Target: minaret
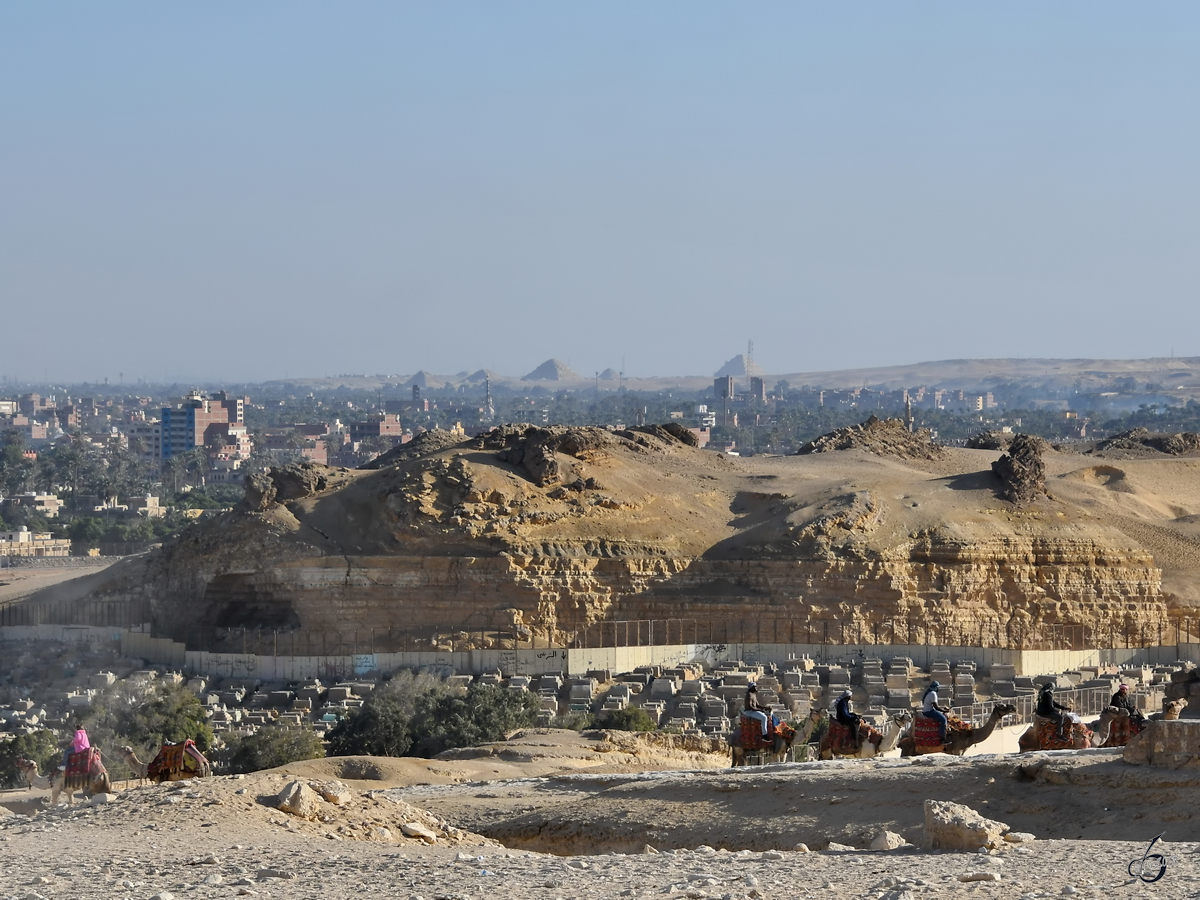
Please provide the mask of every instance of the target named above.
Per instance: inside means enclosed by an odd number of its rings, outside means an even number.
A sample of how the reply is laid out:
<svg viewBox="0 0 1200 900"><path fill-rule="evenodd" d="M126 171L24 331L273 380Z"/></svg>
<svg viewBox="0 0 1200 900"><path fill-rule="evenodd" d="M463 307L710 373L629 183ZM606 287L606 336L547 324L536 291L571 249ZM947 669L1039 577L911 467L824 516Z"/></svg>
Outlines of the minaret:
<svg viewBox="0 0 1200 900"><path fill-rule="evenodd" d="M906 391L905 402L905 424L908 431L912 433L914 423L912 413L911 399Z"/></svg>
<svg viewBox="0 0 1200 900"><path fill-rule="evenodd" d="M491 423L495 417L495 411L493 401L490 392L490 374L485 374L485 388L486 394L485 417L486 422Z"/></svg>

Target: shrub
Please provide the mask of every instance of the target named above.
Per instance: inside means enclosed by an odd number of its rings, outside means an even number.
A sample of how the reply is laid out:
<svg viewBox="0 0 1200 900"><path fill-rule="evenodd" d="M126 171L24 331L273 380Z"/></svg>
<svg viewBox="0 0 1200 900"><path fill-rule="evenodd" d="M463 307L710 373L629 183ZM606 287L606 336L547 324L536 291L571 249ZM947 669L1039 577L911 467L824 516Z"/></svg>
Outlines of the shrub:
<svg viewBox="0 0 1200 900"><path fill-rule="evenodd" d="M657 730L658 725L642 707L628 707L621 710L608 710L600 718L597 723L599 727L613 730L634 731L644 732Z"/></svg>
<svg viewBox="0 0 1200 900"><path fill-rule="evenodd" d="M47 774L61 764L63 749L59 744L56 734L48 730L41 730L21 735L0 742L0 784L6 787L13 787L22 783L22 777L16 766L16 759L25 758L37 762L40 773Z"/></svg>
<svg viewBox="0 0 1200 900"><path fill-rule="evenodd" d="M420 698L443 693L445 689L443 681L438 676L402 671L388 682L376 688L367 698L363 706L349 717L338 723L328 734L328 756L366 755L377 756L402 756L408 753L413 743L409 726Z"/></svg>
<svg viewBox="0 0 1200 900"><path fill-rule="evenodd" d="M410 755L432 757L445 750L501 740L511 731L535 724L539 705L538 696L526 691L512 691L496 686L473 683L462 694L427 695L420 700L410 725L413 742Z"/></svg>
<svg viewBox="0 0 1200 900"><path fill-rule="evenodd" d="M225 745L212 755L213 766L222 774L243 774L284 765L288 763L309 759L323 758L325 754L324 746L319 736L310 729L288 729L268 727L246 736L231 735L225 740Z"/></svg>
<svg viewBox="0 0 1200 900"><path fill-rule="evenodd" d="M152 759L165 741L178 742L191 738L202 752L207 752L213 744L213 736L203 708L196 697L182 686L158 682L120 682L94 697L90 708L81 714L78 724L69 724L66 729L71 732L81 725L87 730L92 744L102 749L106 766L114 778L126 777L127 768L115 750L122 745L130 745L143 760Z"/></svg>

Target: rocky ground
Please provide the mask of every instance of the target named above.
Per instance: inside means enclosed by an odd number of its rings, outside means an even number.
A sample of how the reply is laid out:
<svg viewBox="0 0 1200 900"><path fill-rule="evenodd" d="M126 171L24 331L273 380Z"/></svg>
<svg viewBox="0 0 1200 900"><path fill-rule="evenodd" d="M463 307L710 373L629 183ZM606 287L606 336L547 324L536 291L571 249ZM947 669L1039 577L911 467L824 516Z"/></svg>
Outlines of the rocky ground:
<svg viewBox="0 0 1200 900"><path fill-rule="evenodd" d="M679 770L645 774L589 772L494 780L461 781L465 770L431 777L396 760L311 761L275 771L158 786L129 785L103 803L47 810L39 792L0 792L0 898L308 897L535 898L665 896L729 898L833 896L893 900L923 897L1038 898L1144 889L1126 871L1155 835L1166 830L1168 872L1146 892L1165 899L1200 895L1195 797L1200 779L1195 773L1126 766L1114 752L795 764L755 770ZM953 799L1036 839L978 853L923 850L925 799ZM312 792L306 819L275 808L275 797L299 783ZM865 850L886 831L892 850Z"/></svg>

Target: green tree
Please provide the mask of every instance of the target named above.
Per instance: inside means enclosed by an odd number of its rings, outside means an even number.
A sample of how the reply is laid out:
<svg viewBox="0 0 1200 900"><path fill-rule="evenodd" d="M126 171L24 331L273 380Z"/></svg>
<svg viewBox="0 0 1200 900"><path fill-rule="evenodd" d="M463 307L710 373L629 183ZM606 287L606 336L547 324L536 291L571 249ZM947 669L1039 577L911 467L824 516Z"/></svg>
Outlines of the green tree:
<svg viewBox="0 0 1200 900"><path fill-rule="evenodd" d="M41 730L30 733L22 734L4 741L0 741L0 785L7 787L15 787L21 783L21 776L16 766L16 760L22 758L33 760L38 764L39 772L46 774L61 763L62 752L56 734L49 730Z"/></svg>
<svg viewBox="0 0 1200 900"><path fill-rule="evenodd" d="M76 517L67 528L67 534L74 544L87 548L98 547L105 530L103 521L94 517Z"/></svg>
<svg viewBox="0 0 1200 900"><path fill-rule="evenodd" d="M88 710L82 715L80 724L88 731L92 744L101 747L110 770L124 767L115 751L118 746L130 745L144 761L154 756L165 742L178 742L191 738L201 751L208 751L213 743L213 736L203 708L196 697L182 686L168 683L127 681L116 684L97 695Z"/></svg>
<svg viewBox="0 0 1200 900"><path fill-rule="evenodd" d="M402 671L390 681L375 689L368 697L361 708L331 729L327 737L330 756L366 755L379 756L402 756L408 753L413 743L410 722L420 701L428 697L441 695L445 691L444 682L436 676Z"/></svg>
<svg viewBox="0 0 1200 900"><path fill-rule="evenodd" d="M511 731L535 724L539 707L538 696L528 691L511 691L498 686L473 683L462 693L422 696L409 726L413 739L411 754L415 756L432 757L445 750L501 740Z"/></svg>
<svg viewBox="0 0 1200 900"><path fill-rule="evenodd" d="M252 735L231 735L226 738L224 746L212 754L211 760L215 768L222 774L242 774L276 767L300 760L324 758L325 751L321 738L310 729L288 729L269 727L261 728Z"/></svg>

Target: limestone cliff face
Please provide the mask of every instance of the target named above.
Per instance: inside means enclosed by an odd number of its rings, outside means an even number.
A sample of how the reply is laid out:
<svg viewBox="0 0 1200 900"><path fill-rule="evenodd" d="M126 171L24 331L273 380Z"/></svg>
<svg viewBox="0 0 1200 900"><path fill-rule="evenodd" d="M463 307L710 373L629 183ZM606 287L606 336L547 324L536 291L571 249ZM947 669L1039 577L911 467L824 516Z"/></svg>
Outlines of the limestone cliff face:
<svg viewBox="0 0 1200 900"><path fill-rule="evenodd" d="M142 596L153 602L158 630L177 636L242 627L290 631L312 636L347 631L395 636L434 630L476 632L507 629L558 641L576 640L587 627L616 620L676 620L682 637L725 641L746 639L1001 643L1015 647L1045 641L1053 626L1071 625L1062 641L1084 640L1084 626L1103 639L1163 622L1168 611L1161 573L1149 551L1070 501L1052 497L1018 510L998 498L987 451L947 451L950 460L898 461L852 451L801 457L734 460L688 446L669 432L612 434L594 429L512 429L483 440L413 451L376 471L280 473L282 503L262 484L248 507L211 523L152 558L142 580L110 583L104 596Z"/></svg>

